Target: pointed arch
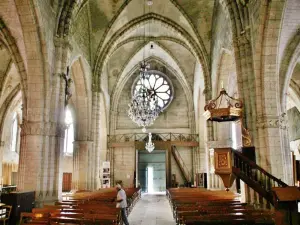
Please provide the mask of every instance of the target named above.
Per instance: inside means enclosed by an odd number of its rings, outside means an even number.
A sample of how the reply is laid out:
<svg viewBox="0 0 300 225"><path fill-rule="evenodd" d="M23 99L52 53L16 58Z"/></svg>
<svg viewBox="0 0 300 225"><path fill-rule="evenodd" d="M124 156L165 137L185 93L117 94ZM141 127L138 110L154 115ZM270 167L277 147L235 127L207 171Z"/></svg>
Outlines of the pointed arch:
<svg viewBox="0 0 300 225"><path fill-rule="evenodd" d="M150 13L143 16L137 18L127 24L118 30L107 43L103 48L99 54L95 64L94 75L94 82L99 89L100 85L100 81L99 77L101 76L103 69L104 65L108 58L108 56L118 42L122 35L130 30L132 30L144 23L146 23L149 21L154 21L160 23L164 26L168 27L173 30L174 30L183 37L186 41L188 46L195 51L197 58L201 64L203 69L205 80L205 86L210 90L211 83L209 73L209 61L205 53L201 49L205 48L200 48L193 38L192 38L190 34L177 24L169 19L154 13Z"/></svg>
<svg viewBox="0 0 300 225"><path fill-rule="evenodd" d="M71 73L73 78L74 84L75 93L73 93L73 97L72 101L76 110L76 122L75 120L76 127L81 129L76 129L76 133L75 138L78 140L88 140L90 136L91 120L91 87L87 72L84 67L84 63L81 57L79 57L71 64Z"/></svg>
<svg viewBox="0 0 300 225"><path fill-rule="evenodd" d="M290 41L289 45L285 49L282 61L280 65L279 78L280 97L281 107L281 111L284 112L286 111L286 100L287 96L286 94L288 90L294 69L297 64L300 60L300 36L298 31Z"/></svg>
<svg viewBox="0 0 300 225"><path fill-rule="evenodd" d="M9 30L0 16L0 40L3 44L4 46L9 52L11 54L12 60L16 66L17 67L20 78L20 90L22 90L22 100L24 109L26 109L27 97L27 73L26 71L24 62L22 57L21 56L19 49L14 38L11 34Z"/></svg>

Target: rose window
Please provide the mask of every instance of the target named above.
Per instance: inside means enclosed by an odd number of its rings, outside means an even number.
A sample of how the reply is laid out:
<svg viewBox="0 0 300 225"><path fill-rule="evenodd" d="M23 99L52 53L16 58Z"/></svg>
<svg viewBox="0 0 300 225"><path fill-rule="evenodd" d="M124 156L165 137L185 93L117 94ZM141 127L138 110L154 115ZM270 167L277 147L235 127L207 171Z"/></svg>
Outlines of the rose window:
<svg viewBox="0 0 300 225"><path fill-rule="evenodd" d="M170 80L166 75L158 71L152 70L148 71L147 70L147 75L145 76L144 83L145 87L148 89L148 93L152 96L155 95L156 98L157 96L157 104L163 109L164 109L169 105L173 98L174 92L174 90ZM135 81L133 85L133 90L132 92L133 96L138 93L139 90L142 86L142 82L140 78L139 80L139 76Z"/></svg>

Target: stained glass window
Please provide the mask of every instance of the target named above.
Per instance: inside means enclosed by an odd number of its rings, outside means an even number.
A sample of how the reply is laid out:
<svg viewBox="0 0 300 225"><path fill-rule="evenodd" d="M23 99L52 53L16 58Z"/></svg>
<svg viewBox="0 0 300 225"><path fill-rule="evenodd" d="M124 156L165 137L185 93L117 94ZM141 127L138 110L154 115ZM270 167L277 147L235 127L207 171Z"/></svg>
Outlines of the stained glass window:
<svg viewBox="0 0 300 225"><path fill-rule="evenodd" d="M164 74L158 71L152 70L151 70L147 72L147 75L144 81L144 83L145 87L149 90L151 94L153 94L157 97L158 101L158 105L163 109L164 109L169 105L172 100L174 93L173 87L169 78ZM133 95L135 95L139 90L142 86L142 82L139 78L134 83Z"/></svg>

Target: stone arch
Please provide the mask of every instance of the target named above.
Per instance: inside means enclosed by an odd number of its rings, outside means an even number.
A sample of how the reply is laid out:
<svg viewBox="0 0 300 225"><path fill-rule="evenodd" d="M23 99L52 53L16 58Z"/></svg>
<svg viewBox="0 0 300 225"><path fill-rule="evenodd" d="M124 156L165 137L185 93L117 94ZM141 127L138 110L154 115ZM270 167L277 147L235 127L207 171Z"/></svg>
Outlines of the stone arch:
<svg viewBox="0 0 300 225"><path fill-rule="evenodd" d="M176 67L176 69L178 72L178 78L181 82L185 84L189 91L192 91L190 87L187 83L187 79L185 75L186 74L180 63L173 55L170 51L161 44L159 43L153 42L151 43L155 45L159 48L156 52L156 56L157 55L159 54L159 50L162 50L163 54L165 54L168 58L171 63L172 61L172 68ZM116 86L115 85L114 90L117 90L118 86L123 80L124 77L130 68L139 63L141 58L137 59L135 59L139 53L140 55L150 42L148 43L144 43L140 45L127 61L120 72L120 76L118 76L118 82ZM145 53L148 54L144 56L149 57L150 57L151 53ZM129 64L131 63L132 65Z"/></svg>
<svg viewBox="0 0 300 225"><path fill-rule="evenodd" d="M217 73L216 80L214 87L214 91L213 93L215 97L217 97L223 86L229 95L231 91L232 92L236 91L237 87L237 81L235 60L233 54L229 51L225 49L223 49L220 57L219 62ZM227 140L231 139L231 125L230 121L225 123L220 123L214 124L214 128L215 136L216 136L218 140ZM235 87L235 91L232 91L231 87ZM222 107L226 107L226 105L222 105ZM223 104L225 103L223 100ZM232 84L234 85L229 85Z"/></svg>
<svg viewBox="0 0 300 225"><path fill-rule="evenodd" d="M136 64L127 74L122 81L122 82L114 89L118 91L113 92L111 106L112 106L111 111L111 115L110 122L111 120L110 127L110 133L111 133L116 130L117 121L116 120L117 116L116 114L118 106L119 99L121 95L123 89L125 85L132 76L134 72L138 70L140 64ZM185 88L188 88L185 84L180 82L177 71L171 66L163 60L161 58L155 57L151 56L153 57L146 58L145 61L147 62L153 60L163 65L168 68L179 81L181 85L181 86L184 90L188 90ZM185 93L187 100L189 112L192 113L193 111L193 97L192 93L189 91ZM194 115L193 115L191 123L191 130L195 130L193 129L194 121Z"/></svg>
<svg viewBox="0 0 300 225"><path fill-rule="evenodd" d="M230 24L232 33L234 56L236 64L236 70L238 82L238 88L240 96L245 102L244 114L248 116L246 118L244 121L244 126L254 132L256 129L255 125L256 119L256 113L257 109L256 105L256 100L257 92L255 82L259 83L259 78L255 76L252 47L251 44L251 33L249 28L249 16L248 1L244 3L240 1L224 0L220 0L220 2L223 7L224 11L230 19Z"/></svg>
<svg viewBox="0 0 300 225"><path fill-rule="evenodd" d="M214 96L217 96L218 95L220 90L221 84L223 81L223 86L226 90L227 92L232 91L228 89L232 87L230 84L230 78L236 78L236 70L235 59L231 51L225 50L227 49L222 49L222 52L220 56L217 73L216 81L213 88L214 92L213 91ZM237 80L236 82L236 87L237 85ZM234 73L233 75L231 74Z"/></svg>
<svg viewBox="0 0 300 225"><path fill-rule="evenodd" d="M118 50L122 46L131 42L138 41L144 41L147 43L153 42L158 43L158 41L165 40L170 41L174 43L176 43L182 46L186 49L195 57L196 57L193 51L189 47L189 46L184 43L184 42L179 39L167 36L163 37L146 37L146 38L142 36L137 36L139 37L135 37L129 38L123 41L118 44L117 45L113 50L109 56L109 57L114 54L114 52Z"/></svg>
<svg viewBox="0 0 300 225"><path fill-rule="evenodd" d="M12 137L11 132L14 112L20 112L18 108L22 103L22 94L20 84L14 88L7 97L2 105L0 109L0 140L1 144L0 149L0 174L4 179L6 184L11 184L11 172L17 172L19 161L19 156L18 152L12 151L11 150ZM20 129L17 128L17 139L15 143L17 148L14 150L19 150L20 144ZM21 115L17 115L17 127L22 120Z"/></svg>
<svg viewBox="0 0 300 225"><path fill-rule="evenodd" d="M299 62L300 58L300 32L299 32L295 34L295 35L291 40L289 45L287 47L280 66L279 77L280 98L281 106L281 112L285 112L286 110L286 96L292 76L295 67L298 62Z"/></svg>
<svg viewBox="0 0 300 225"><path fill-rule="evenodd" d="M6 83L9 76L9 73L11 69L14 64L12 59L11 58L10 62L9 62L4 75L1 80L0 87L0 96L2 96L4 91L5 83Z"/></svg>
<svg viewBox="0 0 300 225"><path fill-rule="evenodd" d="M58 18L57 17L57 22L56 35L59 37L64 37L69 35L71 21L72 23L72 17L75 10L76 4L76 0L66 0L61 4Z"/></svg>
<svg viewBox="0 0 300 225"><path fill-rule="evenodd" d="M150 20L160 22L164 26L170 27L170 29L174 29L186 39L190 48L195 50L195 54L197 55L197 59L201 62L205 76L205 81L206 87L210 87L211 83L209 75L209 65L208 60L205 53L201 50L202 48L198 46L190 35L182 28L174 22L164 17L154 13L150 13L143 16L139 17L132 21L127 24L117 31L105 46L100 53L99 51L98 57L95 64L94 75L94 79L95 79L94 83L99 87L99 74L102 74L103 66L107 60L107 56L111 50L124 33L130 30L134 29L142 23L145 23Z"/></svg>
<svg viewBox="0 0 300 225"><path fill-rule="evenodd" d="M111 106L114 108L111 108L112 113L111 116L111 123L110 130L111 132L116 129L115 113L113 112L117 112L118 100L124 87L128 80L138 68L140 60L143 55L138 55L142 53L144 48L148 44L140 46L138 50L134 52L127 62L125 64L118 77L118 81L114 87L111 99ZM181 69L179 65L180 65L172 56L168 51L161 46L157 46L156 56L149 55L145 55L147 61L154 60L167 67L173 73L180 83L183 88L188 104L188 108L191 113L193 110L193 93L191 87L188 83L185 77L184 73ZM167 56L170 63L165 63L167 62L161 59ZM194 125L194 115L192 118L191 124ZM158 55L160 51L157 49L161 48L162 55Z"/></svg>
<svg viewBox="0 0 300 225"><path fill-rule="evenodd" d="M16 0L15 4L22 30L27 66L27 81L28 89L26 107L26 111L23 116L26 121L47 121L47 109L50 104L51 98L49 97L50 89L50 77L51 73L48 61L48 49L42 44L46 42L44 33L41 24L41 14L38 3L31 0ZM31 88L38 85L39 89Z"/></svg>
<svg viewBox="0 0 300 225"><path fill-rule="evenodd" d="M91 111L90 104L91 100L91 96L90 89L88 86L87 76L83 67L83 63L81 58L79 58L73 62L71 66L71 73L73 78L74 84L75 93L71 94L75 97L71 100L74 104L74 108L76 109L76 127L80 127L80 129L77 129L74 137L80 140L88 140L90 135L89 133L90 127L91 115L90 117Z"/></svg>
<svg viewBox="0 0 300 225"><path fill-rule="evenodd" d="M103 49L104 43L106 46L106 40L107 38L111 39L111 35L119 29L121 28L120 23L117 21L120 16L122 16L123 11L127 8L125 7L130 4L134 0L127 0L129 1L125 1L113 18L109 23L100 42L98 50L98 55L100 54L102 47ZM181 6L174 0L168 0L171 4L169 5L173 5L176 12L180 14L184 19L188 25L186 28L190 31L187 32L190 33L194 38L201 48L202 48L203 52L206 52L203 42L197 30L194 25ZM133 16L131 19L133 21L137 20L138 18ZM113 28L116 23L120 25L116 25L120 28ZM128 20L127 19L126 23L132 22ZM167 20L172 21L172 18ZM181 25L178 26L178 23L177 26L182 27ZM208 55L205 56L208 57Z"/></svg>
<svg viewBox="0 0 300 225"><path fill-rule="evenodd" d="M15 99L18 94L22 93L21 90L21 86L19 85L17 85L10 93L5 100L1 106L0 111L0 140L2 140L2 136L4 123L8 110L10 107L13 101L13 99Z"/></svg>
<svg viewBox="0 0 300 225"><path fill-rule="evenodd" d="M286 97L288 102L288 98L290 98L290 100L294 103L300 113L300 98L299 91L295 90L293 87L289 87L288 94L290 94Z"/></svg>
<svg viewBox="0 0 300 225"><path fill-rule="evenodd" d="M12 59L16 66L17 67L20 78L20 88L22 91L22 96L23 108L26 109L27 89L27 75L25 65L20 53L19 49L16 44L14 37L11 34L9 30L6 26L3 20L0 17L0 41L3 42L4 46L8 50L11 55ZM24 110L25 114L26 110Z"/></svg>

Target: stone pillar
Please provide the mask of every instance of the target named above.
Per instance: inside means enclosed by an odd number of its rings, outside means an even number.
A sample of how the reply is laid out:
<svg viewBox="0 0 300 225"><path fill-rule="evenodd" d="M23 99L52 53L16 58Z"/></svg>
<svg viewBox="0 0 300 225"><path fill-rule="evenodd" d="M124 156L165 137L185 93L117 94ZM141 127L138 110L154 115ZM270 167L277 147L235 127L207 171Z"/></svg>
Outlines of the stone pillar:
<svg viewBox="0 0 300 225"><path fill-rule="evenodd" d="M204 135L205 149L205 155L204 160L201 160L201 165L205 165L205 170L207 174L207 189L210 189L212 186L212 176L210 172L210 153L209 149L210 147L208 143L214 139L213 124L211 121L208 121L204 124L207 126L204 126L205 129L204 133L207 135Z"/></svg>
<svg viewBox="0 0 300 225"><path fill-rule="evenodd" d="M94 174L94 181L93 188L96 189L102 187L101 180L101 175L103 162L109 159L107 155L107 125L106 108L104 107L104 103L105 101L103 93L95 91L93 93L92 125L92 135L94 142L93 150L95 155L94 160L94 167L95 165Z"/></svg>
<svg viewBox="0 0 300 225"><path fill-rule="evenodd" d="M90 172L93 168L94 163L93 162L94 155L93 152L93 142L91 141L74 141L73 144L74 148L73 157L73 188L77 190L92 190L91 186L92 178Z"/></svg>
<svg viewBox="0 0 300 225"><path fill-rule="evenodd" d="M291 163L290 150L287 131L286 126L286 120L285 116L265 116L258 117L257 127L259 136L260 149L256 153L258 164L270 173L276 177L284 181L289 184L292 184L292 170Z"/></svg>
<svg viewBox="0 0 300 225"><path fill-rule="evenodd" d="M46 203L52 203L60 197L62 190L61 182L62 178L61 167L62 152L64 141L64 125L50 122L37 122L23 121L21 128L21 134L20 157L18 177L18 190L23 191L36 191L36 206L39 207Z"/></svg>
<svg viewBox="0 0 300 225"><path fill-rule="evenodd" d="M100 96L101 94L99 92L93 91L92 100L92 137L94 141L93 151L94 151L95 156L94 161L95 159L94 182L94 189L99 189L101 186L100 171L101 171L100 167L101 167L99 152L100 144L100 136L101 132L100 127L100 112L101 114L100 107Z"/></svg>
<svg viewBox="0 0 300 225"><path fill-rule="evenodd" d="M0 139L0 178L4 177L3 176L3 172L2 170L3 164L2 166L3 162L3 155L4 151L5 147L4 149L5 142Z"/></svg>

